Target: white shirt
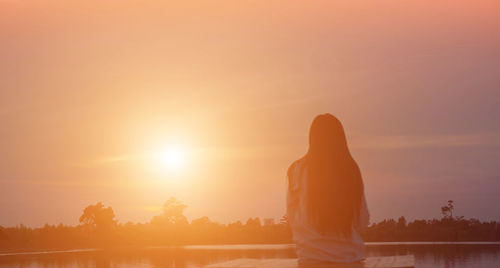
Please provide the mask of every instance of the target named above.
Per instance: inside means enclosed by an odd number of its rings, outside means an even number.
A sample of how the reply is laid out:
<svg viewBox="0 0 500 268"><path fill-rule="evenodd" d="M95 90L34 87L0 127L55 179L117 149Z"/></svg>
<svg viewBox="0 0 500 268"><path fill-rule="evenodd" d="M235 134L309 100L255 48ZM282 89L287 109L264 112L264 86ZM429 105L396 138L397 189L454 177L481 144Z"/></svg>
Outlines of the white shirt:
<svg viewBox="0 0 500 268"><path fill-rule="evenodd" d="M306 163L304 159L300 159L296 163L293 168L289 183L291 184L287 191L287 216L293 235L293 239L296 244L296 252L300 263L329 262L340 262L340 263L361 261L365 256L364 243L360 235L368 225L369 221L369 215L364 194L362 196L361 208L359 222L352 227L352 234L351 238L346 238L340 235L323 235L317 232L313 227L308 224L305 201L306 190L307 168L302 166Z"/></svg>

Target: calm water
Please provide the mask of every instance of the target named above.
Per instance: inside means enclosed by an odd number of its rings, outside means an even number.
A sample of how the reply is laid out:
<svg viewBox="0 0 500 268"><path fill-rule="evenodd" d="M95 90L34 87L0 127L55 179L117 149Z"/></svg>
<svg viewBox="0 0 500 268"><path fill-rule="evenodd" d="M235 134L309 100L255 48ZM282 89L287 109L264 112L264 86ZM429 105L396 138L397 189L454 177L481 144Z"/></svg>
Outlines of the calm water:
<svg viewBox="0 0 500 268"><path fill-rule="evenodd" d="M47 252L32 254L0 254L0 268L20 267L25 268L134 268L189 268L200 267L209 264L239 258L296 258L293 245L232 245L230 246L191 246L180 248L155 248L108 251L96 250L82 250L59 252ZM412 254L416 257L416 267L467 267L486 268L500 267L500 243L368 243L367 248L367 256L403 255Z"/></svg>

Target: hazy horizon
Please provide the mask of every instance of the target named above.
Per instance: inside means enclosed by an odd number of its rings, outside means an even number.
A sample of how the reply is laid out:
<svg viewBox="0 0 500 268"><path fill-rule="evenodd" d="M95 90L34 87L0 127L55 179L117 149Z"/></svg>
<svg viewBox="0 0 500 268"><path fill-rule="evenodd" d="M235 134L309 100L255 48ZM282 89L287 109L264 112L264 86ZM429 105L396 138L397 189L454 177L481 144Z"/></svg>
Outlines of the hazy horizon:
<svg viewBox="0 0 500 268"><path fill-rule="evenodd" d="M189 220L203 216L223 223L255 217L279 219L285 212L285 176L288 166L306 152L309 125L317 114L331 112L343 122L352 155L360 166L372 221L404 216L408 219L441 217L440 207L450 199L455 201L455 215L500 221L500 89L500 5L493 1L378 1L368 2L290 1L285 5L279 1L188 1L175 3L122 1L68 2L0 1L0 225L76 224L85 206L99 202L113 208L119 222L149 221L171 195L188 205L186 214ZM171 148L179 148L184 158L176 170L168 167Z"/></svg>

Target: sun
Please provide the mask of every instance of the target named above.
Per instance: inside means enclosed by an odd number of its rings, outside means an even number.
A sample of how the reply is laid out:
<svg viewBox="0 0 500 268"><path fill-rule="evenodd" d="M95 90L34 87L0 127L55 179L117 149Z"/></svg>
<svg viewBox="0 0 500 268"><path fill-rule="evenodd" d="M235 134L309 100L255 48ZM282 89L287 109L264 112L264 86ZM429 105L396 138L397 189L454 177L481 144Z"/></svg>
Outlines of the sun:
<svg viewBox="0 0 500 268"><path fill-rule="evenodd" d="M166 171L173 172L177 172L183 169L186 163L186 149L178 145L171 145L161 150L154 154L154 159L160 169Z"/></svg>

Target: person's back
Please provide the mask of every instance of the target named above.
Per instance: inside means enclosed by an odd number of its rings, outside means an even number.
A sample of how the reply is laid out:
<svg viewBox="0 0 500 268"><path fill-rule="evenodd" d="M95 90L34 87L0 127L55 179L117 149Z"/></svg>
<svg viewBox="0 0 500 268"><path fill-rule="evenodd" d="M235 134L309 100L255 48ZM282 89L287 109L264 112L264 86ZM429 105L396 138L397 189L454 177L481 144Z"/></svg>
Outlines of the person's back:
<svg viewBox="0 0 500 268"><path fill-rule="evenodd" d="M288 170L287 212L289 223L291 227L298 257L300 263L335 262L355 262L364 259L364 244L360 234L368 226L369 217L359 168L350 155L340 121L331 115L327 114L316 117L311 127L310 138L310 147L306 156L294 162Z"/></svg>

